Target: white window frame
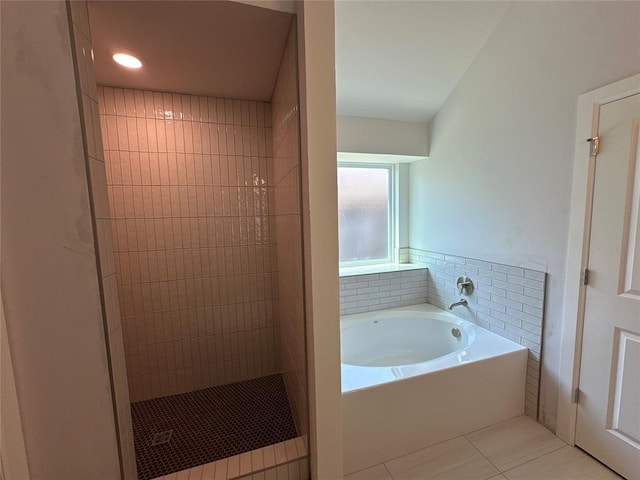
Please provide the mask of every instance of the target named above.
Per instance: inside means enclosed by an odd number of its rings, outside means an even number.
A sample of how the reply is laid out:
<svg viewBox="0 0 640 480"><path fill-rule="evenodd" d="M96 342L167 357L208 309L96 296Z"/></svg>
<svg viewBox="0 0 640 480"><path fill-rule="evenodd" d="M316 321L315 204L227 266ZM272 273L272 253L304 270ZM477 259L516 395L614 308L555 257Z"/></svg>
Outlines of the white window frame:
<svg viewBox="0 0 640 480"><path fill-rule="evenodd" d="M398 221L396 180L398 173L397 163L366 162L338 161L337 168L345 167L352 168L368 168L385 169L389 171L388 194L389 200L388 207L389 217L388 240L388 246L387 257L383 259L370 259L339 262L339 267L344 268L366 266L384 265L397 263L397 255L396 242L398 234Z"/></svg>

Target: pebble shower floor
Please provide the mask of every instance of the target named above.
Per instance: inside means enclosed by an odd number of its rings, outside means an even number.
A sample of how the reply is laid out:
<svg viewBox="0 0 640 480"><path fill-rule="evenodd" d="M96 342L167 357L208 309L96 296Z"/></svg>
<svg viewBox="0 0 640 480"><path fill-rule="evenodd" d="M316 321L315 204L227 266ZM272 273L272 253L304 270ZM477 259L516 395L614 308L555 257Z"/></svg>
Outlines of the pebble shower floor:
<svg viewBox="0 0 640 480"><path fill-rule="evenodd" d="M136 402L131 405L136 459L139 480L147 480L291 439L297 435L282 375L276 374L251 380L165 397Z"/></svg>

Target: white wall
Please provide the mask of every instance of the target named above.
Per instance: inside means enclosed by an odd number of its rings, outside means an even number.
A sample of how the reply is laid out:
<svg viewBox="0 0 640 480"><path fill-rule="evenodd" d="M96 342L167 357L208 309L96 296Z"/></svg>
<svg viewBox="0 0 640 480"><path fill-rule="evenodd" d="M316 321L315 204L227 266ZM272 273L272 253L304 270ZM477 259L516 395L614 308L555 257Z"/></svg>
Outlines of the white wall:
<svg viewBox="0 0 640 480"><path fill-rule="evenodd" d="M307 349L309 396L311 475L314 480L342 479L342 434L341 411L338 251L336 140L335 61L334 1L305 0L299 3L298 24L301 147L305 284L305 301L307 328Z"/></svg>
<svg viewBox="0 0 640 480"><path fill-rule="evenodd" d="M119 479L120 471L96 260L80 115L72 58L67 8L64 1L41 2L1 2L2 16L2 148L2 226L1 279L8 344L10 349L29 472L32 480Z"/></svg>
<svg viewBox="0 0 640 480"><path fill-rule="evenodd" d="M563 298L577 101L580 94L640 71L640 2L515 2L432 122L430 158L411 165L410 186L410 243L412 247L548 271L541 399L541 420L552 429L556 423L557 381L559 366L559 340Z"/></svg>
<svg viewBox="0 0 640 480"><path fill-rule="evenodd" d="M337 116L337 147L339 152L348 152L404 155L423 156L429 156L428 124L346 116Z"/></svg>
<svg viewBox="0 0 640 480"><path fill-rule="evenodd" d="M29 480L29 474L22 428L22 424L18 402L13 369L13 364L8 343L4 310L0 292L0 479L13 480Z"/></svg>

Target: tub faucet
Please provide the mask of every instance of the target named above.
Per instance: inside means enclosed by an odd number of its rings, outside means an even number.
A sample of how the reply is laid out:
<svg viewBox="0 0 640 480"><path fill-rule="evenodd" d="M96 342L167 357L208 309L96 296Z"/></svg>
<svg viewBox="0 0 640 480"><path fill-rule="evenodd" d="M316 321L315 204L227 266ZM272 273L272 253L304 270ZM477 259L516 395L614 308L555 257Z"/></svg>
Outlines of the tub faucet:
<svg viewBox="0 0 640 480"><path fill-rule="evenodd" d="M467 301L466 299L460 299L459 301L452 303L448 306L448 309L451 310L455 307L458 306L466 306L468 302Z"/></svg>

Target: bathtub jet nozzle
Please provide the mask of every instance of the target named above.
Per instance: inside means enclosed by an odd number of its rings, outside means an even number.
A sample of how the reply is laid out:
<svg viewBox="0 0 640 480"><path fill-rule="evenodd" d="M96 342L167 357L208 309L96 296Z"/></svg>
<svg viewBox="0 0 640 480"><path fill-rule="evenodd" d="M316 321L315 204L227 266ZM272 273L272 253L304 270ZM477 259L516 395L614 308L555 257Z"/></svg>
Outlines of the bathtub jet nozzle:
<svg viewBox="0 0 640 480"><path fill-rule="evenodd" d="M461 299L457 302L451 303L448 307L449 310L451 310L455 307L458 306L466 306L467 304L467 300L465 299Z"/></svg>

